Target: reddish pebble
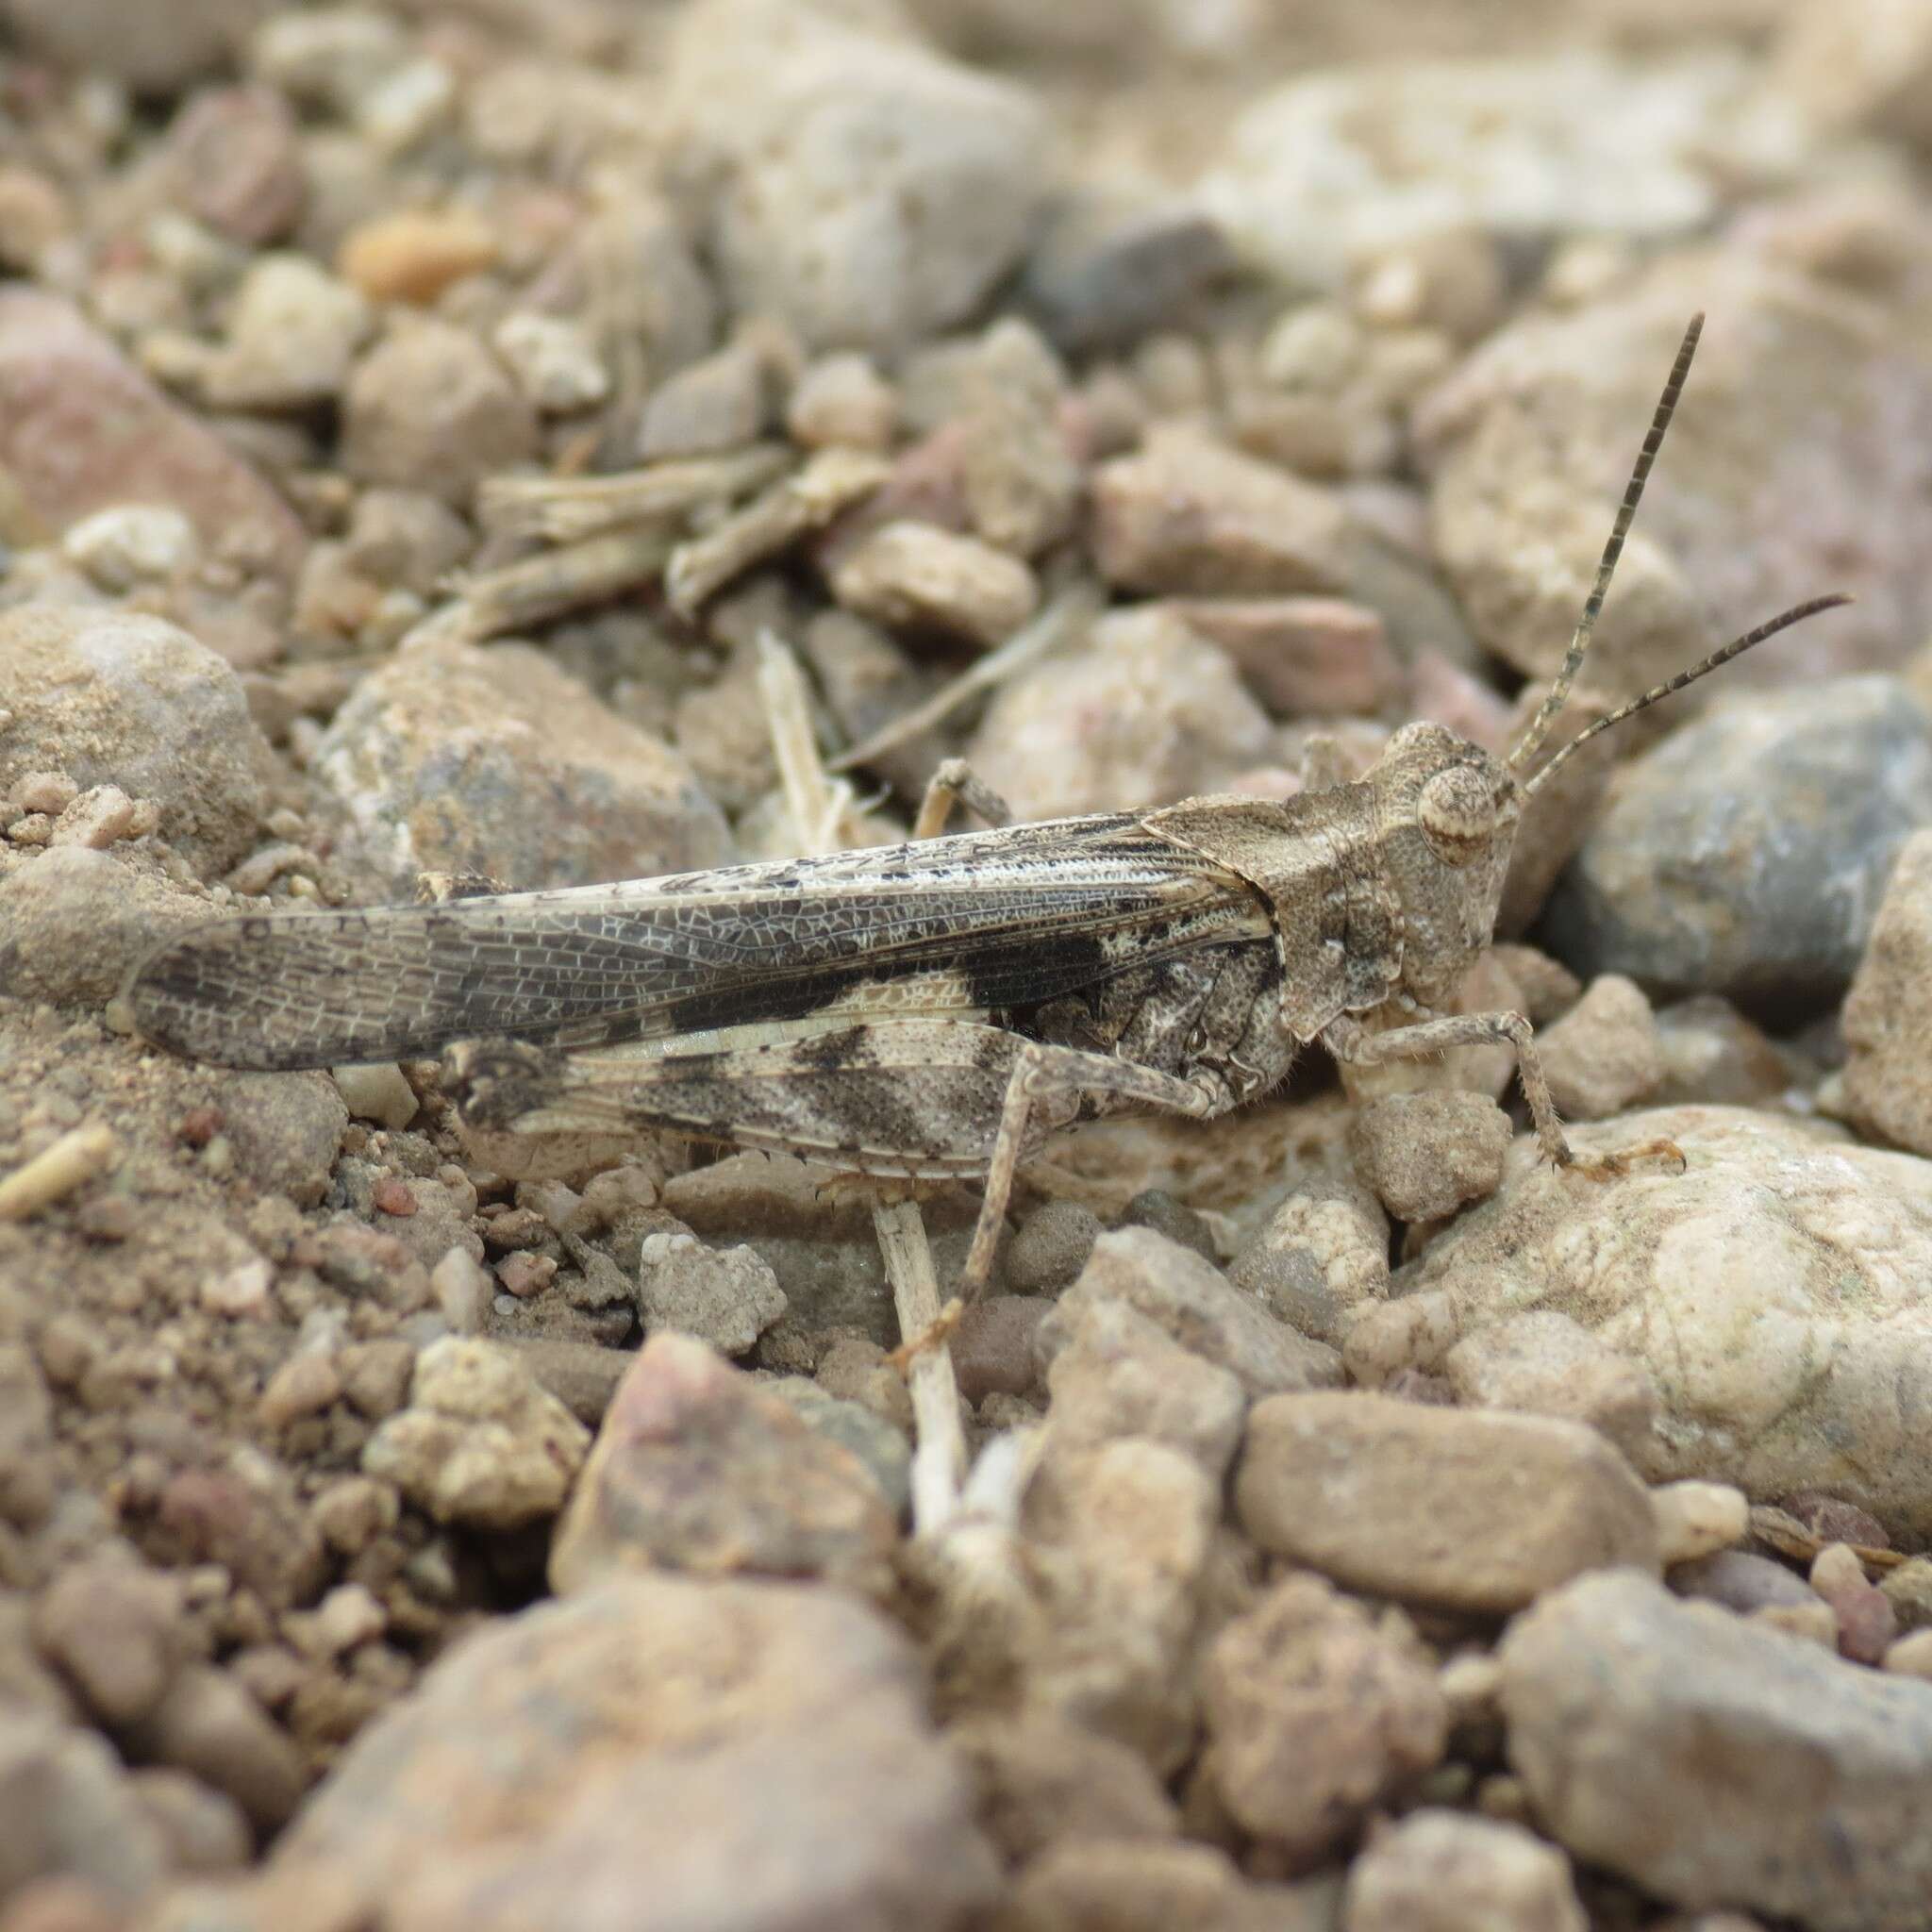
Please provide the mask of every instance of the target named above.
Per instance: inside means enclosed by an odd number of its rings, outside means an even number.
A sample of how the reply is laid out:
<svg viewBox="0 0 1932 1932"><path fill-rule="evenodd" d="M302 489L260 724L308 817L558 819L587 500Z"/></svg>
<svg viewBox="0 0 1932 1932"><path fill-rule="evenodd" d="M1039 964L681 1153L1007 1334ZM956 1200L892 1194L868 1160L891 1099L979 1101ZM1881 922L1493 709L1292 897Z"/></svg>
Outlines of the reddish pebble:
<svg viewBox="0 0 1932 1932"><path fill-rule="evenodd" d="M372 1195L375 1208L383 1213L399 1218L412 1217L417 1212L417 1204L412 1191L405 1182L393 1176L384 1176L375 1182Z"/></svg>
<svg viewBox="0 0 1932 1932"><path fill-rule="evenodd" d="M509 1255L497 1263L495 1272L505 1291L520 1299L534 1296L547 1287L558 1271L558 1262L550 1257L520 1251Z"/></svg>
<svg viewBox="0 0 1932 1932"><path fill-rule="evenodd" d="M216 1107L205 1105L191 1108L182 1116L176 1126L177 1137L186 1145L196 1148L206 1147L221 1130L225 1123L222 1111Z"/></svg>
<svg viewBox="0 0 1932 1932"><path fill-rule="evenodd" d="M1879 1588L1867 1584L1860 1590L1844 1593L1832 1607L1838 1619L1840 1654L1847 1659L1874 1666L1880 1662L1897 1637L1897 1619L1891 1604Z"/></svg>

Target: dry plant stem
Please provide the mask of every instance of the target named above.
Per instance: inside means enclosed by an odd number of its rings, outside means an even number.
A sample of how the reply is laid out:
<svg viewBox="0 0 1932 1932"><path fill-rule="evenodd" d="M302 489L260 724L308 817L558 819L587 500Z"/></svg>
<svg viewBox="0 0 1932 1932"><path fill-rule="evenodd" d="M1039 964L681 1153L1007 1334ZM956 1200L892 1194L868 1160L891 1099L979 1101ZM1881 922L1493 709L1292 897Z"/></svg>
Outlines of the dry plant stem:
<svg viewBox="0 0 1932 1932"><path fill-rule="evenodd" d="M440 608L405 637L404 648L446 641L475 641L531 626L573 609L632 591L658 575L671 554L675 538L662 527L633 527L618 530L493 570L472 579L454 601Z"/></svg>
<svg viewBox="0 0 1932 1932"><path fill-rule="evenodd" d="M941 1329L942 1312L929 1247L917 1200L874 1195L872 1214L887 1276L891 1286L902 1340L909 1353L908 1378L914 1411L915 1447L911 1475L914 1534L936 1536L955 1516L966 1468L966 1447L959 1419L959 1396L945 1340L928 1341ZM781 778L799 836L814 853L836 845L839 822L849 802L849 787L827 780L813 739L808 691L794 654L776 634L768 630L759 636L759 682Z"/></svg>
<svg viewBox="0 0 1932 1932"><path fill-rule="evenodd" d="M910 1473L914 1534L930 1537L941 1531L954 1516L966 1466L966 1447L958 1415L958 1393L947 1342L918 1344L941 1323L941 1310L936 1278L920 1208L915 1199L874 1199L873 1218L903 1338L912 1350L907 1373L915 1422L915 1450Z"/></svg>
<svg viewBox="0 0 1932 1932"><path fill-rule="evenodd" d="M805 851L813 854L840 850L853 841L848 828L857 806L853 788L846 781L826 778L813 735L809 695L796 657L775 633L766 629L758 638L760 690L786 801Z"/></svg>
<svg viewBox="0 0 1932 1932"><path fill-rule="evenodd" d="M793 475L770 489L705 535L676 546L664 575L667 598L679 613L690 618L725 584L810 531L824 526L885 481L891 467L881 458L852 449L835 448L820 451Z"/></svg>
<svg viewBox="0 0 1932 1932"><path fill-rule="evenodd" d="M20 1221L59 1201L106 1170L118 1148L113 1133L104 1124L95 1122L71 1130L0 1182L0 1221Z"/></svg>
<svg viewBox="0 0 1932 1932"><path fill-rule="evenodd" d="M790 451L777 443L759 443L721 455L667 461L634 471L587 477L506 475L486 481L479 491L478 515L491 536L576 541L624 525L670 521L762 487L783 474L791 459Z"/></svg>
<svg viewBox="0 0 1932 1932"><path fill-rule="evenodd" d="M831 762L831 770L841 772L869 763L898 745L939 724L974 697L996 689L1080 634L1105 608L1105 594L1097 585L1083 581L1071 585L1058 595L1034 619L944 688Z"/></svg>

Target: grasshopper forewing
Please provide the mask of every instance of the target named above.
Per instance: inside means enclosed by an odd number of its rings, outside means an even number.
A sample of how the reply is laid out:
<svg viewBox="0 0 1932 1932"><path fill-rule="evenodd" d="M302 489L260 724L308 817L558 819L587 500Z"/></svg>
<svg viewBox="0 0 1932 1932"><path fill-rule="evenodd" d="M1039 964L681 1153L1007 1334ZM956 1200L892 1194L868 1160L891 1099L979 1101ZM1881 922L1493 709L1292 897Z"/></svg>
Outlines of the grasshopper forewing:
<svg viewBox="0 0 1932 1932"><path fill-rule="evenodd" d="M189 929L140 962L126 990L144 1037L190 1058L262 1070L442 1055L445 1091L506 1173L547 1142L652 1132L800 1154L857 1174L983 1178L985 1196L964 1275L969 1294L986 1282L1017 1167L1057 1128L1124 1110L1213 1118L1274 1087L1307 1043L1359 1064L1499 1040L1513 1045L1534 1129L1552 1161L1575 1167L1521 1015L1444 1011L1491 934L1519 814L1552 772L1584 741L1840 596L1797 606L1593 724L1524 778L1574 680L1698 336L1693 321L1659 403L1563 667L1543 708L1506 759L1434 724L1405 726L1359 781L1311 783L1286 803L1232 796L919 841L898 846L608 885L348 912L244 917ZM985 807L986 797L957 769L940 781Z"/></svg>

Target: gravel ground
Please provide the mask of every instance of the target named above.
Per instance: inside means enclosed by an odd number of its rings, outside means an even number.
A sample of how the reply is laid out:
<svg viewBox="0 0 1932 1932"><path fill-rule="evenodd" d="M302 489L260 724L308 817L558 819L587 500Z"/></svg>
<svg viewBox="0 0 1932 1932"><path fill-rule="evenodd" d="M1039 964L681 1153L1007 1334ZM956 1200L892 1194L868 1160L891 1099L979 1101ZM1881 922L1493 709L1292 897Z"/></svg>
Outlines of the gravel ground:
<svg viewBox="0 0 1932 1932"><path fill-rule="evenodd" d="M1932 0L1551 0L1543 6L952 0L0 1L0 1932L1910 1932L1932 1923ZM1341 1073L1315 1052L1279 1092L1212 1124L1119 1120L1059 1138L1021 1177L989 1294L908 1361L867 1195L795 1160L636 1141L512 1180L459 1125L434 1062L286 1073L224 1072L142 1045L118 991L156 941L214 915L408 899L426 873L557 888L905 838L925 779L960 755L1025 818L1160 806L1208 791L1290 798L1317 733L1353 774L1412 718L1507 745L1559 660L1675 341L1701 308L1706 339L1568 720L1580 723L1802 596L1857 597L1605 740L1537 800L1459 1009L1524 1011L1583 1152L1671 1140L1685 1158L1591 1181L1540 1164L1507 1048ZM858 753L825 826L804 824L780 777L759 640L793 648L821 758ZM977 1195L935 1186L921 1200L942 1288L963 1264ZM913 1524L953 1409L974 1468L958 1515Z"/></svg>

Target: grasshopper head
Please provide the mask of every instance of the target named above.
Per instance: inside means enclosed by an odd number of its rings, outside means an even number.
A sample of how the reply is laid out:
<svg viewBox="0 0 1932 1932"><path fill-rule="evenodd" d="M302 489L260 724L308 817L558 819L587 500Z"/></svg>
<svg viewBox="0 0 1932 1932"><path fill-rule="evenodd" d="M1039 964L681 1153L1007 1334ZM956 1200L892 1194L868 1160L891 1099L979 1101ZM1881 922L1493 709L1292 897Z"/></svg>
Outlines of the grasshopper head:
<svg viewBox="0 0 1932 1932"><path fill-rule="evenodd" d="M1441 1007L1454 993L1468 967L1491 941L1523 803L1522 789L1505 762L1440 724L1413 724L1395 733L1371 774L1387 876L1400 900L1403 922L1402 989L1424 1007Z"/></svg>
<svg viewBox="0 0 1932 1932"><path fill-rule="evenodd" d="M1688 326L1641 450L1565 658L1546 695L1516 744L1502 760L1439 725L1413 724L1395 734L1371 775L1391 885L1399 894L1403 924L1401 989L1424 1007L1438 1007L1454 993L1465 971L1491 937L1518 821L1524 806L1582 746L1624 720L1682 690L1790 625L1852 600L1840 592L1811 598L1761 624L1672 678L1596 719L1532 770L1580 672L1650 470L1683 389L1703 325L1700 314Z"/></svg>

